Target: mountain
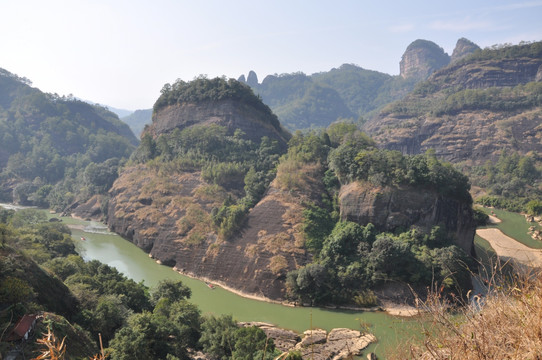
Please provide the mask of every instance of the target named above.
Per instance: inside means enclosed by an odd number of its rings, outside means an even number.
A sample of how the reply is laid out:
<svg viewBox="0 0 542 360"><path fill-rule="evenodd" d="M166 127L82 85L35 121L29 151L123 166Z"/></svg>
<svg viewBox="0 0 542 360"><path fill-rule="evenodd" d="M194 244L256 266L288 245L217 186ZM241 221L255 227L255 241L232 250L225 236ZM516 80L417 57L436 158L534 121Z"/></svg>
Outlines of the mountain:
<svg viewBox="0 0 542 360"><path fill-rule="evenodd" d="M340 119L351 119L362 122L374 116L376 111L389 103L400 99L413 89L416 83L427 78L431 73L449 63L451 58L437 45L427 40L415 40L406 50L401 61L401 75L393 76L373 70L368 70L353 64L344 64L337 68L309 75L299 72L277 75L267 75L260 84L257 74L251 70L248 74L239 76L238 81L249 85L262 100L276 114L283 125L290 130L323 128ZM135 134L140 134L143 127L151 122L151 110L140 110L122 119L130 125ZM473 51L478 46L466 39L459 39L454 60Z"/></svg>
<svg viewBox="0 0 542 360"><path fill-rule="evenodd" d="M136 137L140 137L144 129L145 125L150 125L152 118L152 109L145 109L143 110L137 110L128 115L121 117L121 120L127 124L131 129L136 136Z"/></svg>
<svg viewBox="0 0 542 360"><path fill-rule="evenodd" d="M403 55L400 64L400 76L404 78L413 78L419 81L424 80L435 71L449 64L450 62L450 57L443 49L433 42L426 40L418 39L410 44Z"/></svg>
<svg viewBox="0 0 542 360"><path fill-rule="evenodd" d="M38 89L31 87L27 80L0 68L0 199L4 201L15 201L27 205L53 206L60 209L76 198L75 194L85 197L89 193L107 184L107 176L113 176L120 159L129 157L138 142L129 127L114 114L101 106L91 105L79 100L43 93Z"/></svg>
<svg viewBox="0 0 542 360"><path fill-rule="evenodd" d="M376 150L372 141L351 123L336 123L327 130L292 136L282 129L276 117L248 86L235 80L199 78L189 83L180 81L165 85L154 107L152 124L145 129L139 146L112 186L107 211L107 223L110 228L146 251L154 258L182 273L211 281L252 295L279 300L288 299L305 303L351 303L358 292L391 279L408 279L383 265L400 251L402 260L416 264L419 260L411 244L429 245L423 265L417 265L413 282L423 283L431 279L431 266L472 253L474 226L467 179L452 168L429 156L405 160L399 154ZM374 169L362 169L363 157L375 157ZM349 282L355 285L345 287L332 285ZM395 239L392 233L408 232ZM293 81L305 81L303 75ZM313 262L318 256L323 262Z"/></svg>
<svg viewBox="0 0 542 360"><path fill-rule="evenodd" d="M300 72L288 74L266 76L261 83L257 83L257 75L252 71L250 86L277 115L282 123L290 130L313 128L324 128L338 119L353 119L357 120L382 105L401 97L413 87L414 83L411 79L406 79L395 77L375 71L367 70L352 64L344 64L338 68L332 69L328 72L321 72L309 76ZM243 75L239 80L244 81Z"/></svg>
<svg viewBox="0 0 542 360"><path fill-rule="evenodd" d="M438 157L455 162L467 161L478 165L488 160L496 160L503 149L525 154L532 152L539 154L542 150L542 105L541 101L542 87L542 42L532 43L478 50L437 71L424 82L417 85L413 92L401 100L386 106L379 114L364 125L364 129L383 147L398 150L407 154L417 154L433 148Z"/></svg>

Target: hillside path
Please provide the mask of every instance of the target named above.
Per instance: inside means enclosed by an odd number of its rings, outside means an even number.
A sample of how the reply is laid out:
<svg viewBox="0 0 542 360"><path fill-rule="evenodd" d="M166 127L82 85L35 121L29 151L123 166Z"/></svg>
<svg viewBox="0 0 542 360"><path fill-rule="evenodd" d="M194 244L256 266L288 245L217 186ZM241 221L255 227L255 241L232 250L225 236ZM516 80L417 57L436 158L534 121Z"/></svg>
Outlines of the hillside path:
<svg viewBox="0 0 542 360"><path fill-rule="evenodd" d="M537 267L542 267L542 250L534 249L527 247L514 239L502 233L499 229L493 228L486 229L477 229L476 234L488 241L499 257L509 257L525 265Z"/></svg>

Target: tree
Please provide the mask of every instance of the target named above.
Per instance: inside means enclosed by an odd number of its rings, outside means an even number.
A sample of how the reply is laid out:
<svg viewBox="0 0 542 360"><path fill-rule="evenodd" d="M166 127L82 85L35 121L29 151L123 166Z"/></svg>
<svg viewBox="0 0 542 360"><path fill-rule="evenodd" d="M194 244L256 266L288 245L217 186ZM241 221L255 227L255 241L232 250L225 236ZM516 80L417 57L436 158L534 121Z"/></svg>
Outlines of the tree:
<svg viewBox="0 0 542 360"><path fill-rule="evenodd" d="M187 286L183 284L181 280L164 279L166 280L161 280L151 294L151 303L156 304L160 299L165 298L172 302L188 299L191 297L191 289Z"/></svg>
<svg viewBox="0 0 542 360"><path fill-rule="evenodd" d="M238 328L231 315L220 315L219 317L211 316L205 318L202 324L202 331L200 341L200 343L203 347L204 352L220 360L226 360L230 358L235 346L235 333Z"/></svg>
<svg viewBox="0 0 542 360"><path fill-rule="evenodd" d="M235 339L234 351L232 353L232 358L240 360L251 360L259 358L263 357L257 357L255 353L260 353L264 352L273 354L275 347L272 339L268 339L264 331L257 327L253 326L251 327L242 327L236 330L234 337Z"/></svg>

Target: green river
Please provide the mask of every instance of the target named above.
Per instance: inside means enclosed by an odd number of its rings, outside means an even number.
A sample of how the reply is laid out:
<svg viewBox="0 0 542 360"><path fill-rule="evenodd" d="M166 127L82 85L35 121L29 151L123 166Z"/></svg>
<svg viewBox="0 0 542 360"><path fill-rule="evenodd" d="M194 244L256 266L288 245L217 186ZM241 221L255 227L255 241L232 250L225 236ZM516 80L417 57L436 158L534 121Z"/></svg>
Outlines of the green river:
<svg viewBox="0 0 542 360"><path fill-rule="evenodd" d="M180 279L192 289L191 301L199 307L203 314L231 314L236 321L254 321L271 323L282 328L293 330L300 333L311 328L321 328L329 331L334 328L348 328L360 330L368 330L378 338L378 342L366 349L364 353L374 352L383 360L386 353L394 350L400 341L420 336L419 322L408 318L394 317L381 312L362 312L302 307L293 307L245 298L218 287L211 289L203 282L180 274L165 266L158 264L139 248L116 234L109 232L106 226L97 222L91 222L64 217L61 220L72 228L72 235L78 252L86 260L96 260L114 267L127 276L150 287L154 286L162 279ZM5 207L10 205L0 204Z"/></svg>
<svg viewBox="0 0 542 360"><path fill-rule="evenodd" d="M63 218L64 224L84 226L83 230L71 229L77 250L85 260L98 260L115 268L136 281L143 281L149 287L156 285L160 279L180 279L192 289L191 301L198 305L203 314L230 314L238 321L257 321L271 323L283 328L294 330L300 333L311 328L320 328L328 330L343 327L360 330L366 328L378 338L378 343L370 346L365 352L373 351L382 358L386 352L394 349L399 341L419 334L419 327L416 321L405 318L390 316L381 312L360 312L302 307L292 307L245 298L218 287L211 289L204 282L179 274L167 266L159 265L138 247L114 233L109 232L103 224L67 218Z"/></svg>

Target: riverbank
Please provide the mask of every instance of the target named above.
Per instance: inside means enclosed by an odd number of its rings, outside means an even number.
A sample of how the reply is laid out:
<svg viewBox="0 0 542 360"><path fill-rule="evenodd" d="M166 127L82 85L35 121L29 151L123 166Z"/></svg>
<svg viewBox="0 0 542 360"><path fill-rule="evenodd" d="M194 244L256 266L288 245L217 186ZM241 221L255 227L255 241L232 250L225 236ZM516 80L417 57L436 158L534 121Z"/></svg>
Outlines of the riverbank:
<svg viewBox="0 0 542 360"><path fill-rule="evenodd" d="M491 246L499 257L511 259L521 264L533 267L542 267L542 251L537 249L532 249L501 232L499 229L493 228L488 228L486 229L477 229L476 234L485 240L489 242Z"/></svg>

